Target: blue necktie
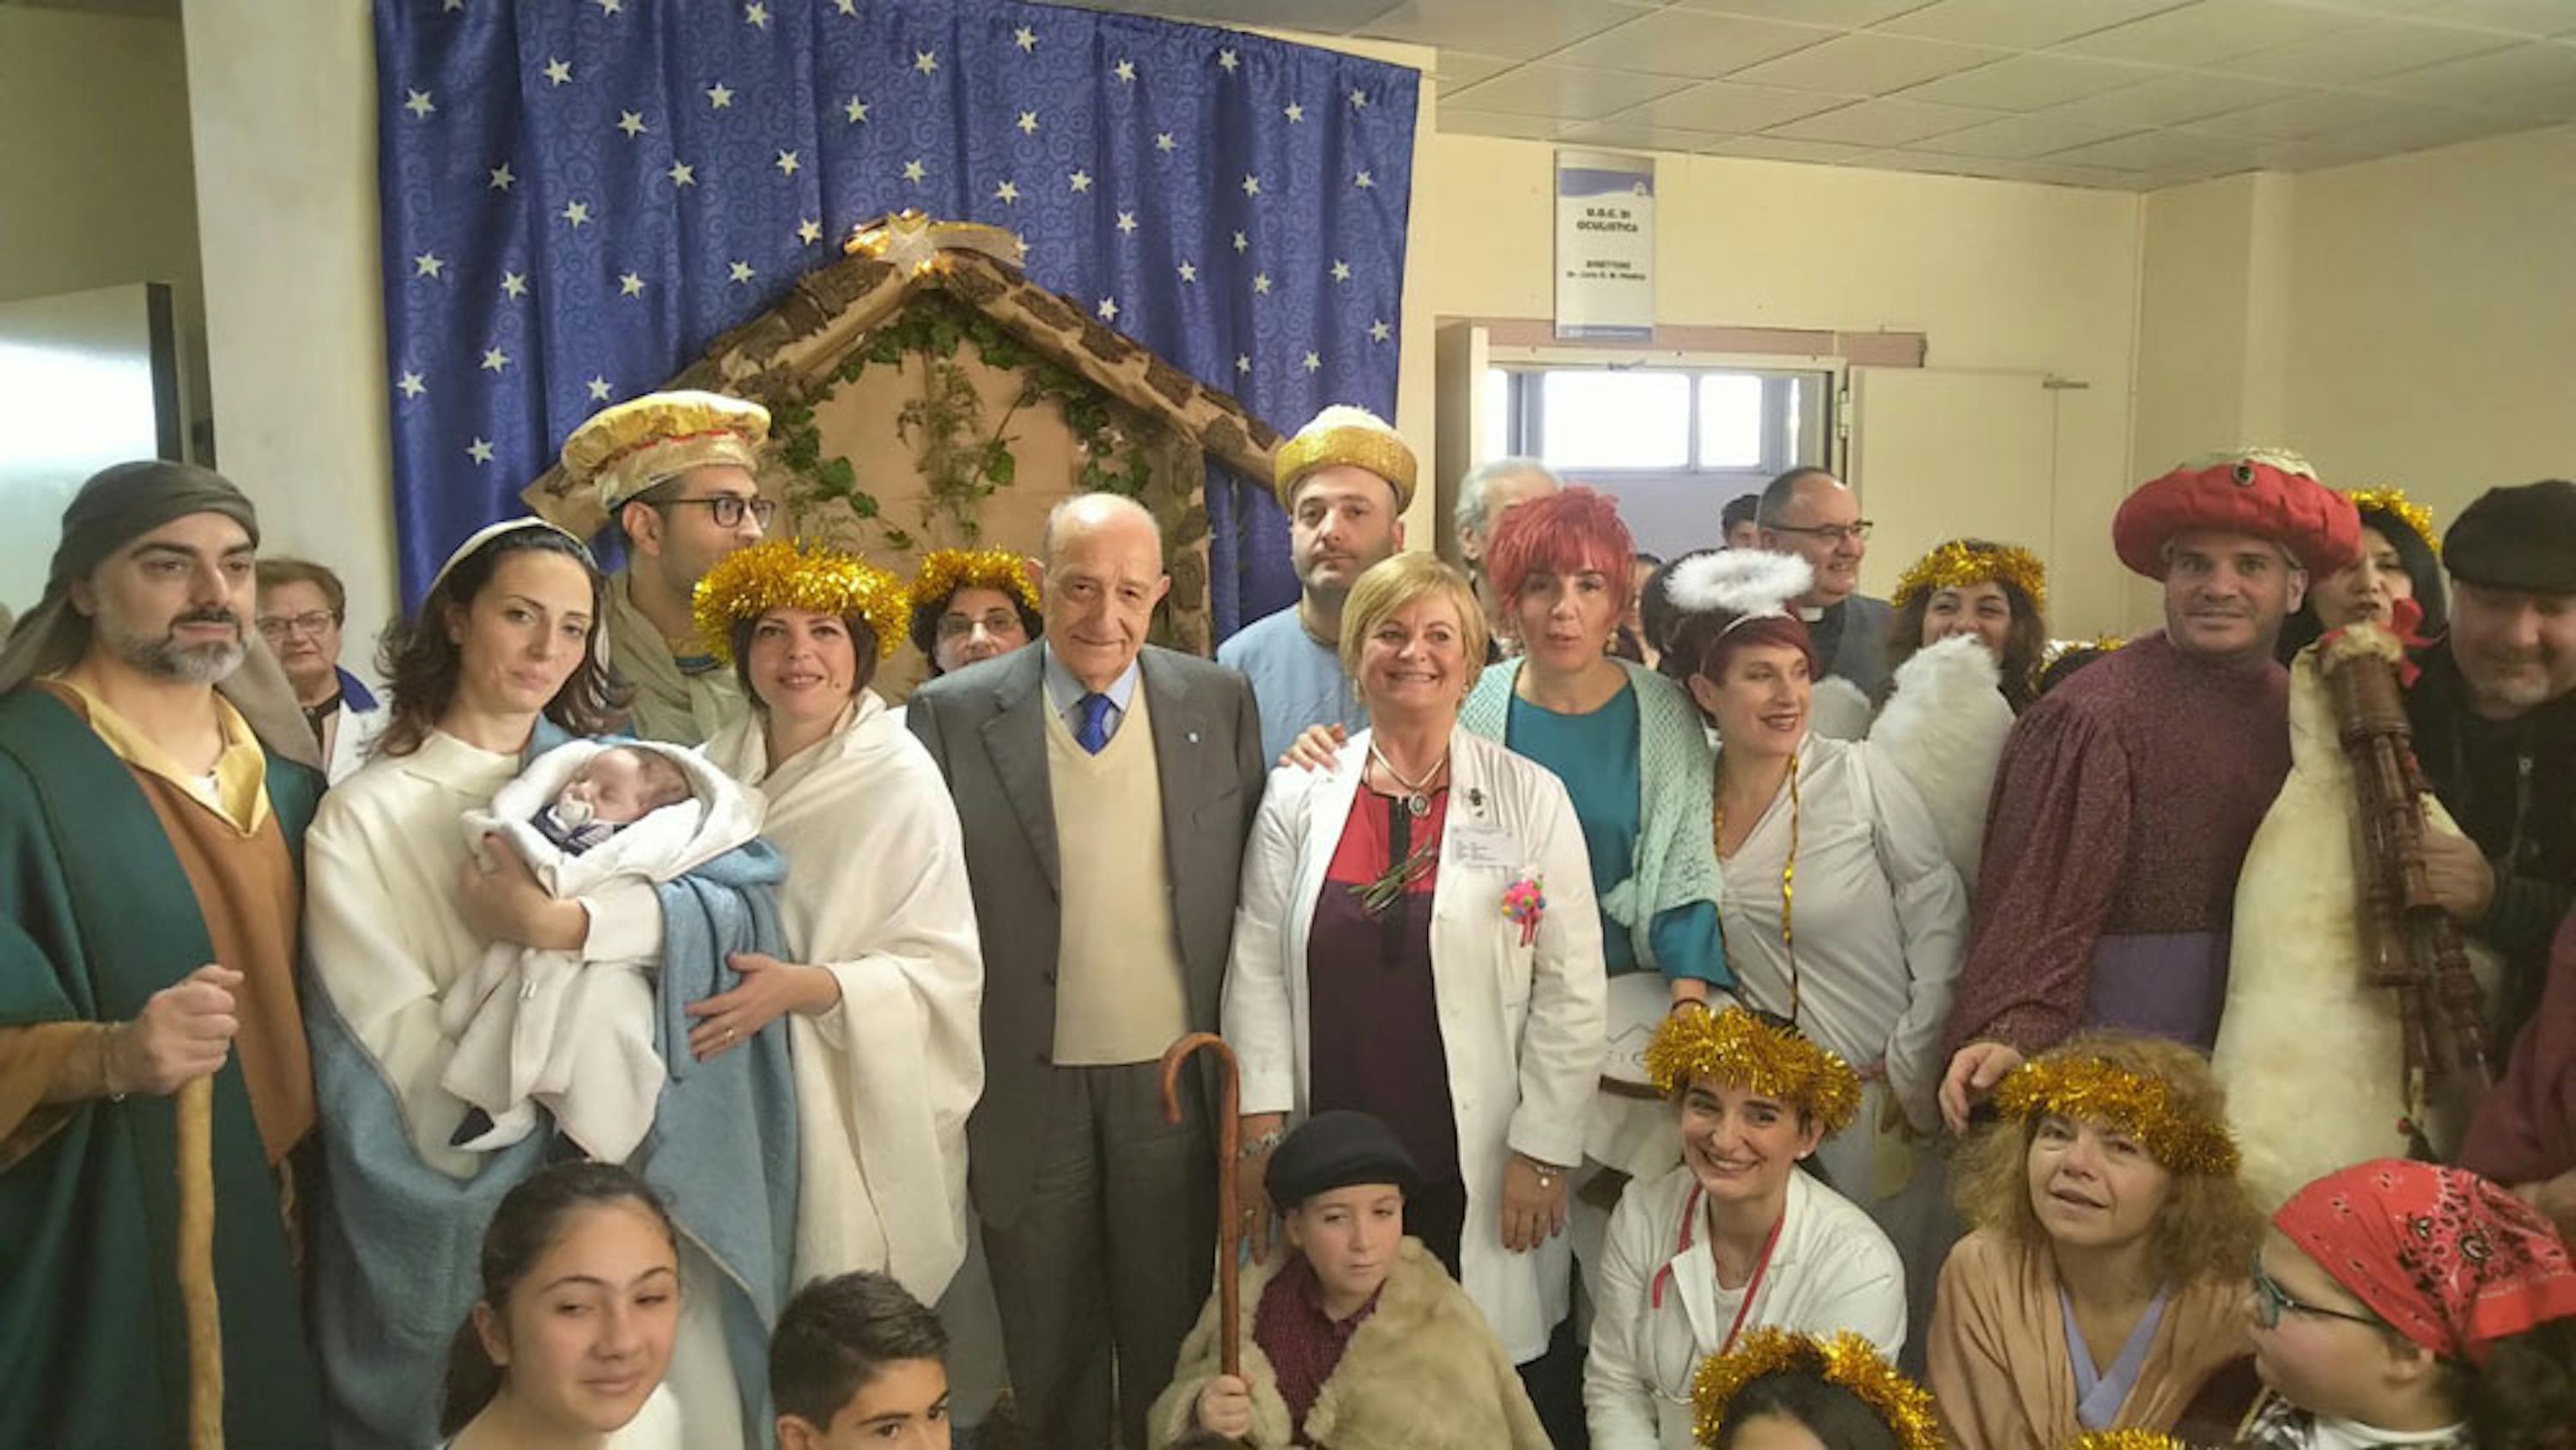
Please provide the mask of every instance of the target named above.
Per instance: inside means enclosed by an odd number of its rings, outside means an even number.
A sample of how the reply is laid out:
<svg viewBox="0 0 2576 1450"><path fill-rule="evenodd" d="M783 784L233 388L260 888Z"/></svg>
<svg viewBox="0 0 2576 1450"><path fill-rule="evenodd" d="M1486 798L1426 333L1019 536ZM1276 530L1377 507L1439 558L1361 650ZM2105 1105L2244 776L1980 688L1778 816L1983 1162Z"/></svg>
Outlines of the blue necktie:
<svg viewBox="0 0 2576 1450"><path fill-rule="evenodd" d="M1082 712L1081 722L1075 733L1077 742L1088 753L1097 754L1109 743L1108 716L1112 702L1105 694L1095 692L1084 695L1077 705Z"/></svg>

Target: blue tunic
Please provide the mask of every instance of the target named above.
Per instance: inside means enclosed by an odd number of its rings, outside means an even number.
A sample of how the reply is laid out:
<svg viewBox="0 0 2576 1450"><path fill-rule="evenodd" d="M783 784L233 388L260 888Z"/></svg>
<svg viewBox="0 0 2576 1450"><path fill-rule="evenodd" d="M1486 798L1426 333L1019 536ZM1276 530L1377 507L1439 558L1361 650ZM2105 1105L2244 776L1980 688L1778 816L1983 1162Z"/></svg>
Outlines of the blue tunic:
<svg viewBox="0 0 2576 1450"><path fill-rule="evenodd" d="M1244 675L1251 684L1260 718L1265 765L1276 763L1303 730L1312 725L1337 723L1354 733L1368 725L1368 716L1334 649L1314 639L1303 626L1297 606L1292 605L1242 628L1218 647L1217 662Z"/></svg>

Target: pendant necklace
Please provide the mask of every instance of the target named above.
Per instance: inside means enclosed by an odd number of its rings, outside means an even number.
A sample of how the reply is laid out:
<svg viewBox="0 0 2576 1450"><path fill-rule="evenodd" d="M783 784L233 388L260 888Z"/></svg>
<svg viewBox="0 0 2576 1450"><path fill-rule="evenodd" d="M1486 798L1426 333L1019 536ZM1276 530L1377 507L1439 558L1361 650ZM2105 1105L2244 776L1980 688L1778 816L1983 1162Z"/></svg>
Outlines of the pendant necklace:
<svg viewBox="0 0 2576 1450"><path fill-rule="evenodd" d="M1402 798L1406 809L1413 818L1420 819L1427 815L1430 808L1429 796L1431 783L1438 778L1448 761L1448 752L1445 747L1440 757L1419 781L1408 778L1396 769L1373 739L1370 744L1370 756L1406 793Z"/></svg>

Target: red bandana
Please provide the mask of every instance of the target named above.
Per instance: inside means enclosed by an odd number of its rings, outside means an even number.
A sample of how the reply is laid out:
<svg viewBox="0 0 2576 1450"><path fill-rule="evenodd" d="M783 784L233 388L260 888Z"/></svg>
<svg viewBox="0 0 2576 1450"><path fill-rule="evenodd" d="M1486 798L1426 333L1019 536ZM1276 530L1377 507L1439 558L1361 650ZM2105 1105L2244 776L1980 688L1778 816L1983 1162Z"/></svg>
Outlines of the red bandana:
<svg viewBox="0 0 2576 1450"><path fill-rule="evenodd" d="M2346 1168L2306 1186L2277 1211L2272 1222L2387 1323L2438 1356L2477 1362L2491 1343L2576 1312L2576 1268L2564 1243L2544 1218L2495 1183L2460 1169L2384 1158Z"/></svg>

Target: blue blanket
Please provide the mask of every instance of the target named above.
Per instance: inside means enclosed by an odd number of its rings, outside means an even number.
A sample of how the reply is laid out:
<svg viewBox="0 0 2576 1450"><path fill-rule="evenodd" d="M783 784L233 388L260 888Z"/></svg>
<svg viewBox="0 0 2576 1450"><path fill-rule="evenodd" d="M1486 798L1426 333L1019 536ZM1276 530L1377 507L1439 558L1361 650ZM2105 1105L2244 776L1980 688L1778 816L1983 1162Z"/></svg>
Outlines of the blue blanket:
<svg viewBox="0 0 2576 1450"><path fill-rule="evenodd" d="M391 1087L324 992L310 991L306 1016L323 1127L324 1185L309 1219L315 1338L321 1347L332 1444L340 1450L413 1450L439 1442L436 1419L450 1347L478 1295L481 1235L503 1195L543 1165L577 1151L549 1130L489 1156L474 1179L456 1180L418 1160ZM726 1284L723 1320L740 1390L746 1444L769 1443L766 1335L790 1289L798 1181L796 1108L787 1023L775 1020L750 1042L703 1065L689 1058L684 1006L739 983L726 961L728 952L784 953L773 891L786 872L782 857L758 839L658 889L665 923L656 1038L671 1073L658 1102L654 1129L630 1164L663 1195L683 1233L716 1260Z"/></svg>

